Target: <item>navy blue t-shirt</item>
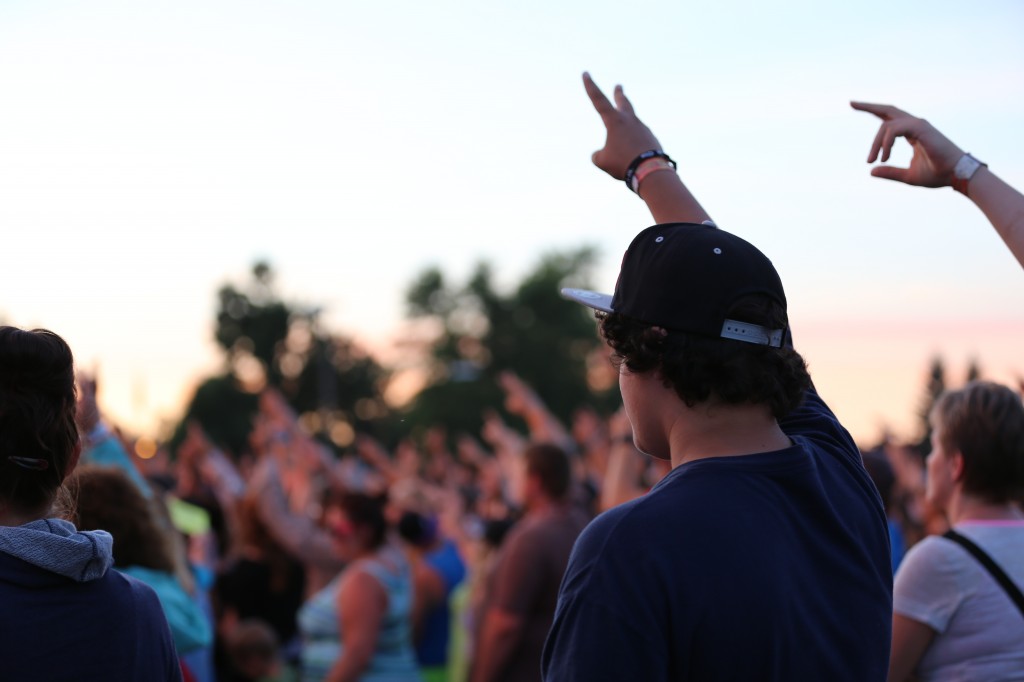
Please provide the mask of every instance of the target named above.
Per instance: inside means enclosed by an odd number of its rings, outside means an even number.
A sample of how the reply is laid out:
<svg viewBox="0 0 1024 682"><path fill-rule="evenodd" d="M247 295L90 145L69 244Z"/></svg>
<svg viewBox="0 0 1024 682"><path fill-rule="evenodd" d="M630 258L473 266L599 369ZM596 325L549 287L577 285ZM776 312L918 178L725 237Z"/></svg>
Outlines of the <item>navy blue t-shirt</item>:
<svg viewBox="0 0 1024 682"><path fill-rule="evenodd" d="M555 620L545 648L542 666L545 681L582 680L695 680L852 681L886 680L890 644L892 585L887 524L879 496L863 466L855 443L813 391L800 408L780 423L794 445L777 452L696 460L675 468L646 495L598 516L578 539L562 584Z"/></svg>

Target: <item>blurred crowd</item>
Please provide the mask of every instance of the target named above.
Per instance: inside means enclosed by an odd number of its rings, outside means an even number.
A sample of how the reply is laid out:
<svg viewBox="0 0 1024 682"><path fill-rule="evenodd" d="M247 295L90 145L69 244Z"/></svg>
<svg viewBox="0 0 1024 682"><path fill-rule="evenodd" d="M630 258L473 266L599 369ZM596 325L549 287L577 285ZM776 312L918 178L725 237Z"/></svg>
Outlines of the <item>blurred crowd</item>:
<svg viewBox="0 0 1024 682"><path fill-rule="evenodd" d="M79 425L88 438L82 464L70 482L78 504L75 519L80 529L106 529L114 535L116 567L152 585L160 597L184 668L193 679L208 681L330 679L331 667L349 659L361 679L422 679L432 682L536 679L542 647L554 613L558 587L576 536L593 516L644 494L669 471L670 462L645 456L635 448L630 423L623 411L605 417L589 409L578 410L571 424L561 424L531 387L510 371L499 376L507 411L527 424L529 433L520 433L493 411L486 412L481 433L450 438L442 424L427 431L420 442L402 441L391 451L370 436L358 434L351 454L340 458L309 434L279 392L269 388L261 394L246 453L226 453L211 442L200 425L193 422L173 459L166 450L145 461L129 454L134 447L99 417L92 380L81 381ZM924 459L915 447L888 442L863 451L864 464L879 490L889 521L894 572L907 549L923 538L949 529L944 515L926 500ZM374 590L384 591L376 603L363 603Z"/></svg>
<svg viewBox="0 0 1024 682"><path fill-rule="evenodd" d="M88 435L81 465L69 483L76 500L75 520L80 530L107 529L114 537L116 567L153 586L161 598L184 667L195 680L328 679L331 664L351 662L363 679L394 679L399 670L428 681L535 679L561 580L575 538L594 515L643 494L671 468L668 462L647 457L634 448L630 423L622 411L606 418L589 409L578 410L571 425L560 424L533 389L509 371L499 377L507 411L526 422L529 433L520 433L494 411L486 412L481 433L450 438L442 424L428 430L420 442L403 441L390 451L369 435L358 434L351 454L340 458L309 434L279 392L269 388L261 394L246 453L226 453L211 442L199 423L192 423L173 458L164 449L146 461L130 454L134 446L98 416L94 381L80 380L79 428ZM385 598L366 604L364 596L381 589ZM365 651L352 644L366 639Z"/></svg>

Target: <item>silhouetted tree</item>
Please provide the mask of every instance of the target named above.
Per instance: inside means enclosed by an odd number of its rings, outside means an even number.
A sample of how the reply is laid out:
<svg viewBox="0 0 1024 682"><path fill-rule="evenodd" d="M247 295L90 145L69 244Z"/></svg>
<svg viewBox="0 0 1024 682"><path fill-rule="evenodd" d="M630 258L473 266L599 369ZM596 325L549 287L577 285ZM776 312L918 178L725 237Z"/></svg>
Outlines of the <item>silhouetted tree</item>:
<svg viewBox="0 0 1024 682"><path fill-rule="evenodd" d="M378 432L377 422L389 412L380 394L388 373L367 353L346 337L325 332L319 328L319 310L284 301L277 295L274 285L274 272L267 263L259 262L253 266L251 280L242 287L227 284L218 291L215 338L225 353L225 371L203 382L190 403L171 440L172 450L181 441L187 420L197 419L215 442L236 454L247 448L247 440L256 406L256 393L265 386L277 387L296 411L303 416L309 429L339 447L347 445L356 430Z"/></svg>
<svg viewBox="0 0 1024 682"><path fill-rule="evenodd" d="M480 263L464 286L452 285L438 268L427 269L414 280L407 291L408 314L414 318L430 318L438 322L439 333L430 348L430 378L427 386L413 401L405 418L413 428L439 423L447 425L450 433L460 431L477 432L483 408L500 408L502 395L494 380L499 372L511 369L533 387L556 415L568 422L574 409L586 403L609 409L618 402L617 389L595 395L588 385L588 356L602 347L592 315L585 308L562 299L558 291L565 286L586 287L595 256L593 249L585 248L573 252L548 254L507 294L496 289L492 269L488 263Z"/></svg>
<svg viewBox="0 0 1024 682"><path fill-rule="evenodd" d="M918 414L921 438L912 448L923 458L931 451L931 438L932 430L930 420L930 415L936 401L946 388L945 373L945 366L941 357L937 356L932 359L924 392Z"/></svg>
<svg viewBox="0 0 1024 682"><path fill-rule="evenodd" d="M966 382L970 382L980 380L982 377L982 373L977 358L972 357L969 363L967 373Z"/></svg>

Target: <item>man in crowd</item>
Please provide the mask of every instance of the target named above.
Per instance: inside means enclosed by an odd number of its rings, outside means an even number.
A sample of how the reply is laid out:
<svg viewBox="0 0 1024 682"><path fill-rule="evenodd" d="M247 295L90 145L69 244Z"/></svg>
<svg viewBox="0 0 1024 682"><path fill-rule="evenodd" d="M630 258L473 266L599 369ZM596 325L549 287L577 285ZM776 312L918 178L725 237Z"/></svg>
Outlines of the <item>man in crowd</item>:
<svg viewBox="0 0 1024 682"><path fill-rule="evenodd" d="M884 680L888 662L892 590L888 535L883 507L852 439L815 392L804 363L791 345L784 288L771 262L751 244L717 228L680 179L674 164L617 86L613 105L586 74L585 87L608 132L605 147L594 154L595 164L641 196L659 224L642 231L627 249L613 296L566 289L565 295L600 311L601 330L620 368L620 389L638 449L671 462L673 470L646 495L602 514L580 535L561 587L556 615L542 663L545 680Z"/></svg>
<svg viewBox="0 0 1024 682"><path fill-rule="evenodd" d="M534 444L527 449L525 455L526 472L523 496L526 512L503 543L489 588L470 678L472 682L530 682L539 680L541 652L554 615L558 589L574 542L586 523L586 517L569 503L572 479L569 458L561 448L548 444Z"/></svg>

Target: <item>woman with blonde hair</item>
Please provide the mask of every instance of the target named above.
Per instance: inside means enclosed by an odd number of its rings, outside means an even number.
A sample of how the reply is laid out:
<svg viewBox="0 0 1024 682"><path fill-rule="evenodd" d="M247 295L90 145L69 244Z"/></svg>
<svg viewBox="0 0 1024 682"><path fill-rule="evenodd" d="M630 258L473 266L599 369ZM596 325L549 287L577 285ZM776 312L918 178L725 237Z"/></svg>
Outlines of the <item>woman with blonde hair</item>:
<svg viewBox="0 0 1024 682"><path fill-rule="evenodd" d="M988 382L974 382L940 397L931 413L932 451L927 460L927 500L947 516L952 530L944 536L927 537L908 552L895 577L893 635L889 681L902 681L914 674L919 680L1024 680L1024 518L1024 406L1020 396L1007 387Z"/></svg>

